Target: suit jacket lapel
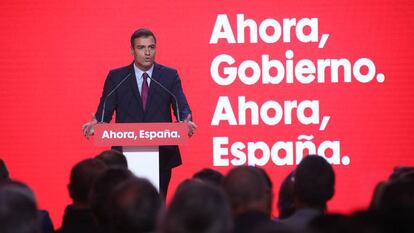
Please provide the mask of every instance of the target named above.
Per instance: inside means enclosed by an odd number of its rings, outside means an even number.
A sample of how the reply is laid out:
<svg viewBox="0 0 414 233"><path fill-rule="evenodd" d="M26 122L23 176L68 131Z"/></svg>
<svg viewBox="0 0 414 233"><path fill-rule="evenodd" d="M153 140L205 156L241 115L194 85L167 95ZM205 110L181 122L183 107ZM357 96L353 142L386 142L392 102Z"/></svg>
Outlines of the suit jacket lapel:
<svg viewBox="0 0 414 233"><path fill-rule="evenodd" d="M150 83L150 84L148 96L147 103L147 111L151 106L152 100L154 96L157 91L158 87L159 88L157 83L153 82ZM154 68L152 73L152 77L151 78L156 80L156 81L160 82L160 67L158 64L154 64Z"/></svg>

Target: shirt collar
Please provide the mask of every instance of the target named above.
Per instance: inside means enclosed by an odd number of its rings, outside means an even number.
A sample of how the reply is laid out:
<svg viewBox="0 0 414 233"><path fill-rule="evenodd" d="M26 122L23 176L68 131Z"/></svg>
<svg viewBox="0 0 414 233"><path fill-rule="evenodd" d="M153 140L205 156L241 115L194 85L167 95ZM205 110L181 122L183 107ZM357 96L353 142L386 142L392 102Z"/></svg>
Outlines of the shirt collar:
<svg viewBox="0 0 414 233"><path fill-rule="evenodd" d="M143 71L136 66L135 61L133 64L134 67L134 71L137 79L142 79L142 76L144 72L148 74L151 78L152 77L152 73L154 68L154 65L152 65L150 69L146 71Z"/></svg>

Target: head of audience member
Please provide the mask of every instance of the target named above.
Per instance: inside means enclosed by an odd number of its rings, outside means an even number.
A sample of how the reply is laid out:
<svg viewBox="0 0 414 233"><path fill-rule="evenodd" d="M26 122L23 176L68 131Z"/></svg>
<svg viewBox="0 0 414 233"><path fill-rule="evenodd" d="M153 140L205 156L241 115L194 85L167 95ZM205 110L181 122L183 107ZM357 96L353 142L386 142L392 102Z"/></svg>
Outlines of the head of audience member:
<svg viewBox="0 0 414 233"><path fill-rule="evenodd" d="M414 212L414 179L409 176L404 176L404 177L388 182L383 189L378 206L379 206L378 210L388 211L392 211L409 210Z"/></svg>
<svg viewBox="0 0 414 233"><path fill-rule="evenodd" d="M192 178L194 179L198 179L202 181L210 182L216 185L221 185L224 177L219 171L209 168L205 168L201 170L194 174Z"/></svg>
<svg viewBox="0 0 414 233"><path fill-rule="evenodd" d="M22 183L13 181L5 181L0 184L0 232L5 233L40 233L40 225L38 219L38 211L35 198L33 193L29 187Z"/></svg>
<svg viewBox="0 0 414 233"><path fill-rule="evenodd" d="M288 175L283 181L280 187L279 192L279 196L277 204L277 207L279 211L279 219L283 219L288 217L292 215L295 211L294 196L294 182L293 180L294 172L292 172L288 174Z"/></svg>
<svg viewBox="0 0 414 233"><path fill-rule="evenodd" d="M97 177L101 175L108 168L102 161L95 159L86 159L79 162L72 168L70 176L70 181L68 186L69 194L73 201L75 208L89 208L89 197L90 191Z"/></svg>
<svg viewBox="0 0 414 233"><path fill-rule="evenodd" d="M124 154L116 150L107 150L102 152L98 155L95 158L102 161L103 162L109 167L122 167L127 169L128 167L127 160Z"/></svg>
<svg viewBox="0 0 414 233"><path fill-rule="evenodd" d="M392 173L389 177L389 179L390 181L399 179L406 175L411 173L412 175L414 172L414 167L408 166L399 166L395 167L393 172Z"/></svg>
<svg viewBox="0 0 414 233"><path fill-rule="evenodd" d="M132 177L118 186L111 195L111 224L115 232L120 233L138 233L153 232L155 231L158 214L163 204L163 201L156 189L148 180L136 177Z"/></svg>
<svg viewBox="0 0 414 233"><path fill-rule="evenodd" d="M294 174L294 185L295 207L297 209L305 207L319 209L324 211L326 208L327 201L333 197L334 193L335 175L332 167L325 158L317 155L309 155L304 158L297 167Z"/></svg>
<svg viewBox="0 0 414 233"><path fill-rule="evenodd" d="M109 168L95 180L90 193L90 206L93 213L97 221L98 225L105 225L109 224L109 220L110 218L109 214L111 211L109 206L111 193L115 190L118 185L125 181L134 176L130 171L124 168L117 167L119 168Z"/></svg>
<svg viewBox="0 0 414 233"><path fill-rule="evenodd" d="M377 210L380 208L380 204L384 190L388 183L387 181L380 181L376 186L374 190L370 204L369 210Z"/></svg>
<svg viewBox="0 0 414 233"><path fill-rule="evenodd" d="M240 166L232 169L225 177L223 181L223 187L229 199L232 210L235 217L248 212L260 212L265 214L270 218L271 214L272 198L272 186L270 180L265 171L259 168L247 166Z"/></svg>
<svg viewBox="0 0 414 233"><path fill-rule="evenodd" d="M379 182L375 188L372 199L370 205L370 210L381 210L388 209L392 206L395 206L391 208L398 207L395 205L402 205L400 204L397 203L402 200L400 199L405 199L406 202L408 198L407 194L411 191L402 191L403 187L403 183L409 182L410 180L414 180L414 167L404 166L399 166L394 168L394 169L388 180L386 181ZM386 195L384 198L384 193L386 190ZM401 196L405 195L405 197Z"/></svg>
<svg viewBox="0 0 414 233"><path fill-rule="evenodd" d="M10 179L9 174L9 172L5 163L1 158L0 161L0 182L5 180L9 180Z"/></svg>
<svg viewBox="0 0 414 233"><path fill-rule="evenodd" d="M225 195L221 189L215 185L205 182L200 181L195 179L196 180L186 180L180 184L161 222L159 232L164 233L230 233L232 230L231 210Z"/></svg>
<svg viewBox="0 0 414 233"><path fill-rule="evenodd" d="M272 213L272 205L271 205L273 202L273 184L271 179L267 172L263 169L259 167L251 167L254 169L262 176L265 182L265 188L266 196L268 204L268 208L267 212L270 217Z"/></svg>

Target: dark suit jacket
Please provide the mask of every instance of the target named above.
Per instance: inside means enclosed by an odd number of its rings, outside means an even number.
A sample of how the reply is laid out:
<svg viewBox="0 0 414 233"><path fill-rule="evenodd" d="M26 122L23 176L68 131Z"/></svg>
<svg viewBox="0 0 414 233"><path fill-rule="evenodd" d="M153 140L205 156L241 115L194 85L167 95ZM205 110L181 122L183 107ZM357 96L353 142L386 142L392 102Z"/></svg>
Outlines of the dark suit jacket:
<svg viewBox="0 0 414 233"><path fill-rule="evenodd" d="M56 233L94 233L98 232L98 225L95 221L92 211L88 208L89 209L78 209L73 206L75 205L69 205L65 208L65 212L64 214L61 228L56 231Z"/></svg>
<svg viewBox="0 0 414 233"><path fill-rule="evenodd" d="M145 112L143 111L141 96L140 96L132 62L130 65L116 69L110 71L106 79L102 95L98 108L95 115L100 122L102 115L103 104L106 98L104 117L104 122L110 122L114 112L116 112L116 123L122 123L147 122L172 122L171 108L176 116L176 111L174 98L154 81L150 81L147 103ZM155 64L151 78L156 80L160 83L175 95L177 99L180 113L181 120L185 119L191 112L182 88L180 79L176 70L159 64ZM160 169L172 168L181 164L181 158L178 146L160 146ZM129 73L131 75L108 97L108 95Z"/></svg>

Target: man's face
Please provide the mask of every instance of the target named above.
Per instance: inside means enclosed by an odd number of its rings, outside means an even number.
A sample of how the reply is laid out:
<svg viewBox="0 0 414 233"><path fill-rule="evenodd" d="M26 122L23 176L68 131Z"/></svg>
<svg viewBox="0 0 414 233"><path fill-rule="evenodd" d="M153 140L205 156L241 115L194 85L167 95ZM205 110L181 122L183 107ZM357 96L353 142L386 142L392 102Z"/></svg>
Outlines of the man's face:
<svg viewBox="0 0 414 233"><path fill-rule="evenodd" d="M153 36L148 36L150 37L144 37L136 38L134 41L134 45L132 49L131 47L131 53L133 54L136 66L140 69L144 71L150 69L153 64L154 64L156 51L156 46Z"/></svg>

